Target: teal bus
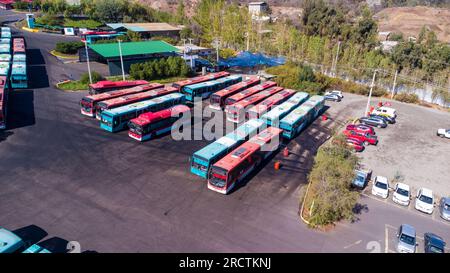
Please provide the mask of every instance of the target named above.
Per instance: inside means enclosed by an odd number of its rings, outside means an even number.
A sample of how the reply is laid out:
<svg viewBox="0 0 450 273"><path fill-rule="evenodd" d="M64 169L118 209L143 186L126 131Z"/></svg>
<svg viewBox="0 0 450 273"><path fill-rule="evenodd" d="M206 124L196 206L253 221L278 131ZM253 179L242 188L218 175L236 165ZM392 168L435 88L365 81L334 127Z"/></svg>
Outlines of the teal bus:
<svg viewBox="0 0 450 273"><path fill-rule="evenodd" d="M195 84L186 86L182 89L182 93L185 94L187 101L193 102L195 97L198 97L202 99L208 98L211 94L218 91L242 81L242 75L232 75L229 76L210 81Z"/></svg>
<svg viewBox="0 0 450 273"><path fill-rule="evenodd" d="M324 106L324 97L316 95L311 97L308 101L299 106L286 116L280 121L280 128L283 129L283 137L288 139L292 139L298 134L307 126L313 121L315 120L322 110Z"/></svg>
<svg viewBox="0 0 450 273"><path fill-rule="evenodd" d="M9 38L0 38L0 44L6 44L10 45L11 43L11 39Z"/></svg>
<svg viewBox="0 0 450 273"><path fill-rule="evenodd" d="M1 34L1 38L4 39L11 39L11 32L5 32L7 31L3 32L2 30Z"/></svg>
<svg viewBox="0 0 450 273"><path fill-rule="evenodd" d="M308 99L309 95L308 93L304 92L298 92L293 95L293 96L283 103L275 107L261 116L261 119L265 121L268 126L278 127L279 125L279 121L283 118L296 107L304 102Z"/></svg>
<svg viewBox="0 0 450 273"><path fill-rule="evenodd" d="M211 166L239 145L252 136L257 134L257 132L262 130L265 123L259 119L250 119L239 127L234 131L218 139L212 143L197 151L193 155L191 159L191 173L192 173L206 179L208 175L208 172Z"/></svg>
<svg viewBox="0 0 450 273"><path fill-rule="evenodd" d="M27 69L26 63L22 62L14 62L12 65L11 69L10 82L11 88L15 89L24 88L28 88Z"/></svg>
<svg viewBox="0 0 450 273"><path fill-rule="evenodd" d="M26 54L19 53L17 54L13 54L13 56L12 61L15 62L21 62L26 63Z"/></svg>
<svg viewBox="0 0 450 273"><path fill-rule="evenodd" d="M0 62L9 62L7 63L11 62L11 55L6 53L2 53L1 55L0 53Z"/></svg>
<svg viewBox="0 0 450 273"><path fill-rule="evenodd" d="M10 54L11 52L11 45L9 44L0 44L0 54Z"/></svg>
<svg viewBox="0 0 450 273"><path fill-rule="evenodd" d="M129 121L139 116L140 114L148 112L156 112L161 110L166 109L175 105L185 103L185 96L180 93L174 93L148 100L143 101L103 111L101 115L101 121L100 126L101 128L110 132L115 132L126 129Z"/></svg>

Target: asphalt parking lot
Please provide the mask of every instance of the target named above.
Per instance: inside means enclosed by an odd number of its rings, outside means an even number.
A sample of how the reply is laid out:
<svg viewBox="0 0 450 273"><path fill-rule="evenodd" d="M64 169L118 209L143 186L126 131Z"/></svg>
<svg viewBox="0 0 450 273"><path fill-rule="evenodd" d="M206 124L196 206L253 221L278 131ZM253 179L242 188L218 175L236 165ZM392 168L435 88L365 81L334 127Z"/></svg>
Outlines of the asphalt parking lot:
<svg viewBox="0 0 450 273"><path fill-rule="evenodd" d="M189 156L210 142L205 140L193 141L174 141L168 136L142 143L133 140L124 132L113 134L100 129L98 120L81 116L78 102L86 92L62 92L52 87L60 78L63 65L41 48L41 41L51 38L29 34L28 47L34 51L30 62L38 64L32 71L33 89L11 92L8 116L8 129L0 134L0 225L32 238L33 242L48 240L61 249L61 243L74 240L80 242L82 250L105 252L369 252L368 243L377 242L384 251L386 244L385 224L396 227L402 223L415 225L420 233L432 231L450 241L449 225L365 196L360 199L360 207L355 222L341 222L331 231L326 233L309 229L299 220L299 193L304 187L317 150L329 137L336 125L343 126L344 121L363 113L366 98L348 94L341 103L327 103L330 107L326 113L330 118L325 121L318 119L288 145L291 152L288 158L279 153L252 177L250 181L229 195L225 196L206 189L205 181L189 173ZM448 119L448 114L435 114L424 108L415 108L410 114L408 105L398 107L399 111L399 123L383 131L377 129L377 134L394 132L393 128L401 124L404 115L429 115L438 122ZM370 147L360 155L365 159L375 154ZM279 171L274 171L273 164L278 159L283 165ZM384 175L377 165L373 165L374 175ZM379 148L391 139L382 137ZM417 165L425 172L430 167ZM402 156L393 154L395 160L400 160Z"/></svg>

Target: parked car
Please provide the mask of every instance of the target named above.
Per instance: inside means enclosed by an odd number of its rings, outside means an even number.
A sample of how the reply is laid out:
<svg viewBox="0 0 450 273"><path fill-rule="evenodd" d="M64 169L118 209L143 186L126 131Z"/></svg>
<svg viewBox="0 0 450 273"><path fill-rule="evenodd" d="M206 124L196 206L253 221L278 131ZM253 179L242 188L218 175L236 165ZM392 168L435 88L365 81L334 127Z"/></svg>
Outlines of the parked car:
<svg viewBox="0 0 450 273"><path fill-rule="evenodd" d="M336 90L333 90L325 92L324 96L325 94L325 96L330 95L335 95L339 97L341 99L345 98L344 97L342 91Z"/></svg>
<svg viewBox="0 0 450 273"><path fill-rule="evenodd" d="M394 118L388 116L384 116L380 115L370 114L369 117L378 118L382 119L386 122L390 124L394 124L396 122Z"/></svg>
<svg viewBox="0 0 450 273"><path fill-rule="evenodd" d="M445 246L446 244L444 240L439 236L435 234L431 233L425 233L424 236L424 252L427 253L444 253L445 251Z"/></svg>
<svg viewBox="0 0 450 273"><path fill-rule="evenodd" d="M327 100L331 101L340 102L341 100L341 99L338 95L332 94L326 94L328 95L324 95L324 99Z"/></svg>
<svg viewBox="0 0 450 273"><path fill-rule="evenodd" d="M377 136L371 135L367 133L361 133L354 131L344 130L343 134L347 136L348 137L354 138L359 140L365 145L371 144L372 145L377 145L378 141Z"/></svg>
<svg viewBox="0 0 450 273"><path fill-rule="evenodd" d="M350 124L346 126L346 130L349 130L363 133L367 133L372 135L376 135L375 131L372 127L361 124Z"/></svg>
<svg viewBox="0 0 450 273"><path fill-rule="evenodd" d="M388 180L386 177L380 176L376 176L372 187L372 195L378 196L382 198L387 198L389 193L389 185Z"/></svg>
<svg viewBox="0 0 450 273"><path fill-rule="evenodd" d="M417 244L416 241L416 233L415 228L410 225L406 224L402 224L399 228L397 235L398 240L397 245L397 251L401 253L415 253Z"/></svg>
<svg viewBox="0 0 450 273"><path fill-rule="evenodd" d="M363 124L380 128L386 128L387 126L387 122L381 119L370 117L361 117L360 119L359 117L359 122Z"/></svg>
<svg viewBox="0 0 450 273"><path fill-rule="evenodd" d="M396 110L393 108L388 107L384 106L382 106L377 108L372 111L372 114L384 116L388 116L395 119L397 116Z"/></svg>
<svg viewBox="0 0 450 273"><path fill-rule="evenodd" d="M351 185L357 188L362 189L366 186L368 182L371 178L372 172L372 170L368 170L358 169L360 170L355 170L355 177L353 180Z"/></svg>
<svg viewBox="0 0 450 273"><path fill-rule="evenodd" d="M438 129L437 134L437 136L439 136L443 138L446 137L444 138L449 138L450 140L450 129Z"/></svg>
<svg viewBox="0 0 450 273"><path fill-rule="evenodd" d="M420 188L417 193L416 197L415 208L418 210L428 214L432 214L433 213L434 205L434 201L433 194L431 190L426 188Z"/></svg>
<svg viewBox="0 0 450 273"><path fill-rule="evenodd" d="M393 201L398 204L405 206L408 206L410 202L410 189L409 185L402 183L397 183L394 190L393 197Z"/></svg>
<svg viewBox="0 0 450 273"><path fill-rule="evenodd" d="M346 141L347 145L351 148L352 148L357 152L362 152L364 149L365 148L362 142L356 139L351 138L347 138Z"/></svg>
<svg viewBox="0 0 450 273"><path fill-rule="evenodd" d="M439 210L441 218L446 219L444 220L450 221L450 197L442 197L439 204Z"/></svg>

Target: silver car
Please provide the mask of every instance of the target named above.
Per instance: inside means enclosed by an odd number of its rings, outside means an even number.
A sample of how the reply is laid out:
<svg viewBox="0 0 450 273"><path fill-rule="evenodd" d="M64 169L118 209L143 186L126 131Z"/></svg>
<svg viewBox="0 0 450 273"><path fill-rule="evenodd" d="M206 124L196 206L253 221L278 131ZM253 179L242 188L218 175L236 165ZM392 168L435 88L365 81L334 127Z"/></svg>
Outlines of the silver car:
<svg viewBox="0 0 450 273"><path fill-rule="evenodd" d="M450 221L450 197L442 197L439 204L439 210L441 218L446 219L444 220Z"/></svg>
<svg viewBox="0 0 450 273"><path fill-rule="evenodd" d="M410 225L406 224L402 224L399 229L397 235L398 239L397 248L397 252L402 253L415 253L417 244L416 241L416 233L415 228Z"/></svg>

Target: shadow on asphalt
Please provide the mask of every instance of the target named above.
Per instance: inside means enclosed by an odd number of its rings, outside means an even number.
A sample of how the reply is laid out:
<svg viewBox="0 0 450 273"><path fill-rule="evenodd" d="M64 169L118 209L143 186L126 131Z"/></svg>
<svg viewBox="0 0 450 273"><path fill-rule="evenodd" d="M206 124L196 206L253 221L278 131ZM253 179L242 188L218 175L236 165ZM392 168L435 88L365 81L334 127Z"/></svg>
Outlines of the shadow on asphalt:
<svg viewBox="0 0 450 273"><path fill-rule="evenodd" d="M15 230L11 231L18 236L24 241L25 241L27 247L37 243L47 236L48 234L46 231L39 227L35 225L31 225Z"/></svg>
<svg viewBox="0 0 450 273"><path fill-rule="evenodd" d="M353 209L352 210L355 216L353 220L350 222L354 223L359 221L361 219L355 215L361 215L363 213L368 213L369 211L368 205L364 204L357 203Z"/></svg>
<svg viewBox="0 0 450 273"><path fill-rule="evenodd" d="M37 65L44 65L46 64L40 49L35 49L31 48L33 49L27 49L27 59L28 65L32 65L30 66Z"/></svg>
<svg viewBox="0 0 450 273"><path fill-rule="evenodd" d="M35 124L34 105L34 90L17 90L10 91L8 98L7 129L14 129L29 126Z"/></svg>
<svg viewBox="0 0 450 273"><path fill-rule="evenodd" d="M0 131L0 142L4 141L10 136L14 134L13 132L7 131Z"/></svg>
<svg viewBox="0 0 450 273"><path fill-rule="evenodd" d="M69 241L66 240L58 237L52 237L52 238L45 240L39 243L40 246L45 248L51 252L54 253L64 253L68 252L67 246L68 246Z"/></svg>

